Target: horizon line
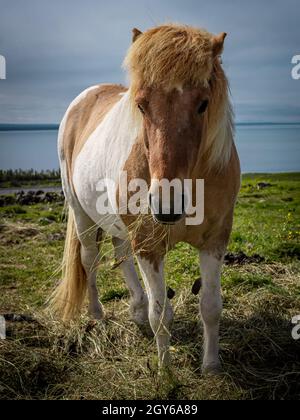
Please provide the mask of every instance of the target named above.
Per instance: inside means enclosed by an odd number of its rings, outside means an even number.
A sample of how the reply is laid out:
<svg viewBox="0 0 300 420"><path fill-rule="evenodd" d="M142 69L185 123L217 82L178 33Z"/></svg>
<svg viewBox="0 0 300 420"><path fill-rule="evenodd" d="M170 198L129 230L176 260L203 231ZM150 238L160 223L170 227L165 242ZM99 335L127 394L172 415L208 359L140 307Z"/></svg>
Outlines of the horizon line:
<svg viewBox="0 0 300 420"><path fill-rule="evenodd" d="M0 131L26 131L51 130L58 130L60 123L0 123ZM298 122L280 122L258 121L240 121L235 123L236 126L259 126L268 125L272 126L289 125L300 125L300 121Z"/></svg>

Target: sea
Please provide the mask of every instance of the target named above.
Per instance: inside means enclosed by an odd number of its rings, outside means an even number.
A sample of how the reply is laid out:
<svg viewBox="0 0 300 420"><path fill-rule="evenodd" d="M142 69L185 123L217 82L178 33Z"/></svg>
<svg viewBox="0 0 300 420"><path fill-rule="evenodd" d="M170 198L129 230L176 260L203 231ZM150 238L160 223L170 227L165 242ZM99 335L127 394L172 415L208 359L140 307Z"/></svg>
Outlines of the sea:
<svg viewBox="0 0 300 420"><path fill-rule="evenodd" d="M294 172L300 171L300 124L292 123L281 124L275 123L238 123L236 127L235 140L240 158L243 173L261 173ZM50 170L58 168L57 143L58 126L54 124L25 125L5 124L0 124L0 169L18 169Z"/></svg>

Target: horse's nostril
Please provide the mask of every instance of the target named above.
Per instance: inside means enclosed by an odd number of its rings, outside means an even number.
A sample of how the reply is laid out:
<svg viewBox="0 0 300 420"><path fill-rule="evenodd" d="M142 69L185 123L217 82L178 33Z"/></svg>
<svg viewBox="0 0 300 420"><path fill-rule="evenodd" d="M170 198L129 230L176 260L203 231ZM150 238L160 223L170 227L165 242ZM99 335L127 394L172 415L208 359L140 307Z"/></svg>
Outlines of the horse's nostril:
<svg viewBox="0 0 300 420"><path fill-rule="evenodd" d="M185 194L182 194L182 211L184 214L186 207L186 203L187 205L188 200Z"/></svg>
<svg viewBox="0 0 300 420"><path fill-rule="evenodd" d="M160 223L165 224L174 224L178 222L182 219L183 215L183 214L172 215L168 214L164 214L158 213L160 214L155 213L157 214L154 214L154 218Z"/></svg>
<svg viewBox="0 0 300 420"><path fill-rule="evenodd" d="M151 209L152 201L152 195L150 192L148 196L148 202Z"/></svg>
<svg viewBox="0 0 300 420"><path fill-rule="evenodd" d="M164 204L160 198L155 198L150 192L149 197L149 206L153 215L158 222L163 223L175 223L179 221L185 214L185 210L186 198L184 194L181 195L180 198L178 196L178 201L176 204L173 199L169 202Z"/></svg>

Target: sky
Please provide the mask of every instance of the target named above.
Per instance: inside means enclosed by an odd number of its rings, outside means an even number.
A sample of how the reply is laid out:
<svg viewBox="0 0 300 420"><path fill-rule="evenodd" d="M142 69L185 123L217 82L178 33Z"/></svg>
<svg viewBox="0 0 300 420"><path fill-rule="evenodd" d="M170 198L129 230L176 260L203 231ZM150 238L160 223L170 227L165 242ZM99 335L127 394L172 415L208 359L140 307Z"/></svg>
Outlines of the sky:
<svg viewBox="0 0 300 420"><path fill-rule="evenodd" d="M131 42L131 31L134 26L142 30L167 22L183 23L205 28L213 33L228 32L223 57L223 65L229 79L237 122L300 122L300 80L292 80L292 57L300 53L300 0L107 0L0 0L0 54L5 57L7 65L7 79L0 81L0 123L59 123L69 103L85 88L102 82L127 83L127 77L121 67L126 52Z"/></svg>

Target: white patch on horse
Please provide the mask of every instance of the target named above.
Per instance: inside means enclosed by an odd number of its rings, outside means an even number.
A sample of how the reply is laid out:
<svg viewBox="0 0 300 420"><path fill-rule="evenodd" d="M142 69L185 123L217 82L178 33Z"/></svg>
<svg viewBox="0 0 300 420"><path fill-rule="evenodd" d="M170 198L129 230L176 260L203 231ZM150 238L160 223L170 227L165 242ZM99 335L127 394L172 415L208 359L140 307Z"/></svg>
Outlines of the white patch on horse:
<svg viewBox="0 0 300 420"><path fill-rule="evenodd" d="M103 120L87 140L75 161L73 177L73 183L76 194L82 207L89 217L105 231L111 235L123 239L127 239L127 229L118 213L118 208L116 198L117 189L120 175L140 132L141 126L133 119L130 103L129 93L127 91L107 114ZM97 201L100 195L97 191L97 186L101 180L110 180L107 190L107 198L109 203L109 207L113 210L113 214L100 215L97 210Z"/></svg>

